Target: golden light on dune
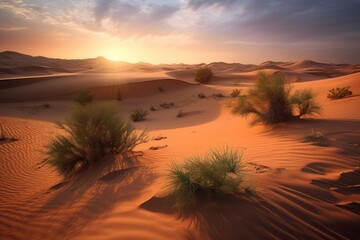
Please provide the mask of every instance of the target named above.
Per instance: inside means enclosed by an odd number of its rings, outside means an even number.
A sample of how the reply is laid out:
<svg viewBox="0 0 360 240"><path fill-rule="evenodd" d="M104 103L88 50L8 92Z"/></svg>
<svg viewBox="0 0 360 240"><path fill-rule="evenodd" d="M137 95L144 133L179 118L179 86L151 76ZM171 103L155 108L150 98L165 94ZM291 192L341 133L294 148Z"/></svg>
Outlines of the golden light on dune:
<svg viewBox="0 0 360 240"><path fill-rule="evenodd" d="M190 239L359 239L360 203L360 30L359 0L144 0L0 0L0 240L127 239L185 240Z"/></svg>

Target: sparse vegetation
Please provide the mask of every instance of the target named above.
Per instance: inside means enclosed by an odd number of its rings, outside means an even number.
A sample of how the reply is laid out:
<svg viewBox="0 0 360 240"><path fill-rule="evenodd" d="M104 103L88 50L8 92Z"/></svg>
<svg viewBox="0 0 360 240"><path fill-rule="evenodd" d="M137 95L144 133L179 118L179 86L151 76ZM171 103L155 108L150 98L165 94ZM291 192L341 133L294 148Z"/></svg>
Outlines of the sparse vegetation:
<svg viewBox="0 0 360 240"><path fill-rule="evenodd" d="M142 121L146 119L146 117L149 113L149 112L143 109L135 109L131 114L130 119L131 117L132 121L136 122L138 121Z"/></svg>
<svg viewBox="0 0 360 240"><path fill-rule="evenodd" d="M205 67L197 70L195 78L195 81L200 83L205 84L209 83L213 78L213 73L211 69L207 67Z"/></svg>
<svg viewBox="0 0 360 240"><path fill-rule="evenodd" d="M46 148L46 153L47 157L43 163L50 165L60 174L64 176L68 176L80 169L91 167L97 163L120 154L130 153L134 147L146 140L146 133L143 131L136 135L134 127L129 123L123 121L118 112L117 108L113 105L92 106L88 105L86 106L78 105L72 109L70 114L64 123L58 123L58 127L65 131L65 135L57 135Z"/></svg>
<svg viewBox="0 0 360 240"><path fill-rule="evenodd" d="M164 90L160 85L158 88L159 92L164 92Z"/></svg>
<svg viewBox="0 0 360 240"><path fill-rule="evenodd" d="M174 107L175 107L175 106L174 102L165 103L167 102L160 104L160 108L161 107L165 109L168 109Z"/></svg>
<svg viewBox="0 0 360 240"><path fill-rule="evenodd" d="M81 105L85 105L91 103L93 100L93 95L89 92L91 91L85 90L80 90L76 92L73 98L73 101Z"/></svg>
<svg viewBox="0 0 360 240"><path fill-rule="evenodd" d="M199 97L201 99L206 98L205 94L201 93L199 93L198 95L198 99Z"/></svg>
<svg viewBox="0 0 360 240"><path fill-rule="evenodd" d="M46 103L41 106L45 108L50 108L50 104Z"/></svg>
<svg viewBox="0 0 360 240"><path fill-rule="evenodd" d="M327 96L328 99L334 100L344 98L352 95L352 91L351 91L349 86L346 87L338 88L332 88L329 92Z"/></svg>
<svg viewBox="0 0 360 240"><path fill-rule="evenodd" d="M122 101L122 94L121 89L118 89L116 94L116 98L118 101Z"/></svg>
<svg viewBox="0 0 360 240"><path fill-rule="evenodd" d="M238 114L244 117L251 116L253 117L252 125L261 122L267 124L271 124L288 121L295 118L299 118L305 115L318 114L320 111L320 107L316 102L314 98L315 97L312 91L308 89L295 91L295 94L291 95L292 86L286 82L283 74L279 73L271 75L261 72L254 88L250 89L248 94L240 96L232 106L232 111L234 114Z"/></svg>
<svg viewBox="0 0 360 240"><path fill-rule="evenodd" d="M305 115L309 115L318 114L321 112L321 108L314 99L315 99L315 95L311 89L301 89L303 90L298 90L291 96L290 100L293 106L293 110L295 111L295 117L300 118Z"/></svg>
<svg viewBox="0 0 360 240"><path fill-rule="evenodd" d="M157 109L153 106L151 106L150 109L150 111L156 111Z"/></svg>
<svg viewBox="0 0 360 240"><path fill-rule="evenodd" d="M180 109L177 114L177 118L180 118L184 116L184 113L182 109Z"/></svg>
<svg viewBox="0 0 360 240"><path fill-rule="evenodd" d="M182 206L195 203L196 200L205 197L219 197L232 194L237 195L243 193L254 193L254 188L249 186L247 183L247 178L242 161L242 153L229 149L225 149L220 151L212 151L208 154L204 156L196 156L187 160L182 164L175 163L169 172L169 181L168 189L170 198L174 201L177 206Z"/></svg>
<svg viewBox="0 0 360 240"><path fill-rule="evenodd" d="M221 93L215 93L211 95L213 96L211 97L218 98L222 98L225 96Z"/></svg>
<svg viewBox="0 0 360 240"><path fill-rule="evenodd" d="M230 95L232 98L235 98L239 96L241 92L241 90L237 89L233 89Z"/></svg>

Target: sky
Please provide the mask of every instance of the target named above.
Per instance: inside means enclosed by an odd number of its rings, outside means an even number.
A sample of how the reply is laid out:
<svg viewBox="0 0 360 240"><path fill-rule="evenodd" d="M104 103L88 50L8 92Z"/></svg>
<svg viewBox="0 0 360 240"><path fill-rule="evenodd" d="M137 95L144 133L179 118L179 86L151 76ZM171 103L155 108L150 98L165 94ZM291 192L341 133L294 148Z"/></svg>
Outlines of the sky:
<svg viewBox="0 0 360 240"><path fill-rule="evenodd" d="M329 63L360 63L360 0L131 0L0 0L0 51L10 50L32 55L62 58L87 58L103 56L109 59L131 62L168 63L207 63L216 61L250 63L257 64L266 61L292 61L308 59Z"/></svg>

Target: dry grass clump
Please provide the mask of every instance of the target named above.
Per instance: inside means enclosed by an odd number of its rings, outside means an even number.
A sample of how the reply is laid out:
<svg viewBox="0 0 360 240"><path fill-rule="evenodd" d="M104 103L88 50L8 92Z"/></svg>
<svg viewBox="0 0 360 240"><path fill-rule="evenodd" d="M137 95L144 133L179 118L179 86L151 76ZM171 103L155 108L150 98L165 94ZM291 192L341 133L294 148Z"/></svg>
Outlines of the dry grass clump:
<svg viewBox="0 0 360 240"><path fill-rule="evenodd" d="M254 187L247 184L246 178L246 174L242 160L242 154L227 148L223 150L210 151L210 153L204 156L195 156L188 159L183 164L175 163L170 170L168 175L169 183L168 188L169 196L177 206L182 206L192 204L201 198L205 197L207 198L222 197L228 195L234 195L255 193Z"/></svg>
<svg viewBox="0 0 360 240"><path fill-rule="evenodd" d="M146 119L146 116L150 113L146 110L142 109L135 109L131 114L130 119L131 117L131 120L135 122L140 121L142 121Z"/></svg>
<svg viewBox="0 0 360 240"><path fill-rule="evenodd" d="M235 98L239 96L241 92L241 90L237 89L233 89L230 95L232 98Z"/></svg>
<svg viewBox="0 0 360 240"><path fill-rule="evenodd" d="M332 88L329 92L327 96L328 99L334 100L344 98L352 95L352 91L351 91L349 86L346 87L338 88Z"/></svg>
<svg viewBox="0 0 360 240"><path fill-rule="evenodd" d="M50 165L60 174L66 176L70 175L80 168L88 168L110 157L114 157L118 154L124 154L132 151L134 147L146 140L146 133L143 131L136 135L134 127L129 123L122 120L117 109L114 105L90 106L86 106L78 105L71 110L70 114L63 123L58 123L58 127L64 131L66 135L57 135L46 147L46 153L47 157L43 163Z"/></svg>
<svg viewBox="0 0 360 240"><path fill-rule="evenodd" d="M206 98L205 94L201 93L200 93L196 96L198 96L198 98L202 99Z"/></svg>
<svg viewBox="0 0 360 240"><path fill-rule="evenodd" d="M179 118L184 117L185 114L184 113L182 109L180 109L177 114L176 117Z"/></svg>
<svg viewBox="0 0 360 240"><path fill-rule="evenodd" d="M160 104L159 104L161 108L167 109L175 107L175 106L174 102L168 102L170 103L165 102Z"/></svg>

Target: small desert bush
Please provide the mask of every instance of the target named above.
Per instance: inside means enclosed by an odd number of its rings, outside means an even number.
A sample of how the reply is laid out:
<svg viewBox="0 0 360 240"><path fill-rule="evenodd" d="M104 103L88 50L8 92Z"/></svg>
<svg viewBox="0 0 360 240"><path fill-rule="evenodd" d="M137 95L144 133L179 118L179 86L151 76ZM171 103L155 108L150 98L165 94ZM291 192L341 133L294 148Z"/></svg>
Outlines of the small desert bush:
<svg viewBox="0 0 360 240"><path fill-rule="evenodd" d="M250 191L250 187L246 185L246 175L242 161L242 153L228 149L212 151L210 153L204 156L196 156L192 157L181 164L177 163L174 163L168 174L169 183L168 190L170 199L174 200L176 205L181 206L192 204L197 200L204 197L216 197L234 194L246 193Z"/></svg>
<svg viewBox="0 0 360 240"><path fill-rule="evenodd" d="M201 99L206 98L205 94L201 93L199 93L198 95L198 99L199 97Z"/></svg>
<svg viewBox="0 0 360 240"><path fill-rule="evenodd" d="M233 98L235 98L239 96L241 92L241 90L237 89L233 89L231 94L229 95Z"/></svg>
<svg viewBox="0 0 360 240"><path fill-rule="evenodd" d="M149 112L143 109L135 109L131 114L130 118L131 118L132 121L137 122L135 121L140 121L145 120L146 116L150 113Z"/></svg>
<svg viewBox="0 0 360 240"><path fill-rule="evenodd" d="M57 135L46 147L46 153L47 157L43 163L50 165L61 175L68 176L75 172L77 169L90 167L110 157L131 152L134 147L146 140L146 133L143 131L136 135L134 127L129 123L123 121L116 107L112 105L93 106L87 105L86 106L78 105L73 108L66 120L62 123L58 123L58 127L64 131L66 135Z"/></svg>
<svg viewBox="0 0 360 240"><path fill-rule="evenodd" d="M291 101L293 107L293 111L295 111L295 117L300 118L304 115L310 115L319 114L321 111L321 107L317 103L315 100L315 95L311 89L304 89L300 90L297 90L290 98L290 103Z"/></svg>
<svg viewBox="0 0 360 240"><path fill-rule="evenodd" d="M213 96L211 97L218 98L222 98L225 96L221 93L215 93L211 95Z"/></svg>
<svg viewBox="0 0 360 240"><path fill-rule="evenodd" d="M352 91L349 90L350 87L348 86L346 87L338 88L332 88L329 92L327 96L330 99L334 100L344 98L352 95Z"/></svg>
<svg viewBox="0 0 360 240"><path fill-rule="evenodd" d="M234 114L238 114L244 117L253 116L252 125L261 122L267 124L271 124L288 121L295 118L299 118L304 115L316 114L320 112L320 108L314 99L314 95L312 91L308 89L300 90L296 91L293 95L291 94L292 86L286 82L283 74L279 73L271 75L264 72L261 72L256 82L254 87L250 89L247 95L239 96L236 101L232 106L232 111Z"/></svg>
<svg viewBox="0 0 360 240"><path fill-rule="evenodd" d="M205 84L209 83L213 78L213 73L211 69L207 67L205 67L197 70L195 78L195 81L200 83Z"/></svg>
<svg viewBox="0 0 360 240"><path fill-rule="evenodd" d="M150 109L150 111L156 111L157 109L153 106L151 106Z"/></svg>
<svg viewBox="0 0 360 240"><path fill-rule="evenodd" d="M174 102L168 102L170 103L165 102L163 103L161 103L160 106L161 108L168 109L174 107L175 107L175 106Z"/></svg>
<svg viewBox="0 0 360 240"><path fill-rule="evenodd" d="M159 93L160 92L164 92L164 90L160 85L158 88Z"/></svg>
<svg viewBox="0 0 360 240"><path fill-rule="evenodd" d="M184 113L182 109L180 109L177 114L176 117L179 118L183 117L184 115Z"/></svg>
<svg viewBox="0 0 360 240"><path fill-rule="evenodd" d="M80 90L76 92L73 98L73 101L81 105L85 105L91 103L93 100L93 95L87 90Z"/></svg>

